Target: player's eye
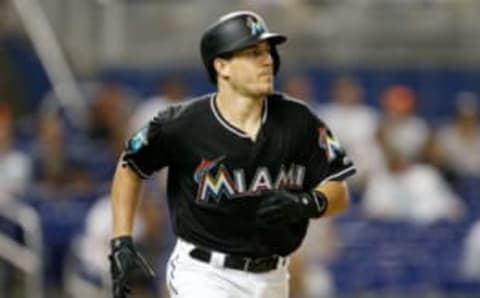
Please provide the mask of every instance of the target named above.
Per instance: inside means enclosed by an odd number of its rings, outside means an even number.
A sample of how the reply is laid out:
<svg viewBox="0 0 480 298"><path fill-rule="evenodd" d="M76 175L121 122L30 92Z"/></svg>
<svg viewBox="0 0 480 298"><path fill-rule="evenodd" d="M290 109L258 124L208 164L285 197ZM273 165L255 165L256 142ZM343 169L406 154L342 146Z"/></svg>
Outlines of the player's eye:
<svg viewBox="0 0 480 298"><path fill-rule="evenodd" d="M250 49L245 52L245 54L246 56L257 57L261 55L261 54L260 50L256 49Z"/></svg>
<svg viewBox="0 0 480 298"><path fill-rule="evenodd" d="M270 48L268 47L251 47L253 48L246 49L243 53L245 56L253 58L258 58L270 53Z"/></svg>
<svg viewBox="0 0 480 298"><path fill-rule="evenodd" d="M257 58L259 57L263 57L265 55L270 54L270 51L269 51L265 49L256 49L255 51L254 49L253 56Z"/></svg>
<svg viewBox="0 0 480 298"><path fill-rule="evenodd" d="M261 56L262 54L263 53L259 50L255 50L253 53L253 56L256 58Z"/></svg>

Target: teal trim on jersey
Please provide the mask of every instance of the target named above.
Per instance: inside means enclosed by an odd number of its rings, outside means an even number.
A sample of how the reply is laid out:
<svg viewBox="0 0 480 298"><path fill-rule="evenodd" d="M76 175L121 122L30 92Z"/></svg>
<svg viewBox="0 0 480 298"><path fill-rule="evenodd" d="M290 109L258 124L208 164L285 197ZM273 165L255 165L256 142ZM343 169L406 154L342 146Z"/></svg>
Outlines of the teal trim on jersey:
<svg viewBox="0 0 480 298"><path fill-rule="evenodd" d="M127 146L127 150L132 153L134 153L138 151L144 146L148 144L147 133L148 135L148 126L146 126L139 130L128 142Z"/></svg>

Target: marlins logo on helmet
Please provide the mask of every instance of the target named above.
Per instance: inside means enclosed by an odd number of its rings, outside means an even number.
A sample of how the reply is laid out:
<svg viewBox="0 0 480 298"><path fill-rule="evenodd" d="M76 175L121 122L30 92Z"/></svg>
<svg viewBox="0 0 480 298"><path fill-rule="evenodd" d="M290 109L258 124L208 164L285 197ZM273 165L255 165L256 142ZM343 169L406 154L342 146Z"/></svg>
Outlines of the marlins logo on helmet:
<svg viewBox="0 0 480 298"><path fill-rule="evenodd" d="M265 26L260 22L258 20L251 16L249 16L248 18L247 16L246 23L247 27L251 29L250 30L252 36L261 34L266 31Z"/></svg>

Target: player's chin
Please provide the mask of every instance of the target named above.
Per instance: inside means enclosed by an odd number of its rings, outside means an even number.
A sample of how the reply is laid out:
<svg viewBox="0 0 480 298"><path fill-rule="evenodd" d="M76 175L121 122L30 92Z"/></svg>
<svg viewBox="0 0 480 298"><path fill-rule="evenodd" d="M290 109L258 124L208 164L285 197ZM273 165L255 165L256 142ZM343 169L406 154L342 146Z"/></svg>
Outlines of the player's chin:
<svg viewBox="0 0 480 298"><path fill-rule="evenodd" d="M253 96L259 98L260 98L271 95L274 93L272 88L272 90L264 90L257 92L254 93Z"/></svg>
<svg viewBox="0 0 480 298"><path fill-rule="evenodd" d="M274 90L273 84L265 82L266 83L259 84L258 89L257 87L257 92L259 96L265 96L273 94Z"/></svg>

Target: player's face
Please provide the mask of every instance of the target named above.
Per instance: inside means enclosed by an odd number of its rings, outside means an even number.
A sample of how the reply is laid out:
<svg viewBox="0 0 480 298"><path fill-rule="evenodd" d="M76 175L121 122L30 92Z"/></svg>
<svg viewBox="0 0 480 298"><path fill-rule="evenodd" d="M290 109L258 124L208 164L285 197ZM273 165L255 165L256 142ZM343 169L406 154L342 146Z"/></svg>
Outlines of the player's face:
<svg viewBox="0 0 480 298"><path fill-rule="evenodd" d="M237 52L229 59L227 68L228 74L228 81L233 89L242 94L253 97L261 97L273 93L273 83L274 79L273 68L273 59L271 55L271 46L266 40L255 45Z"/></svg>

